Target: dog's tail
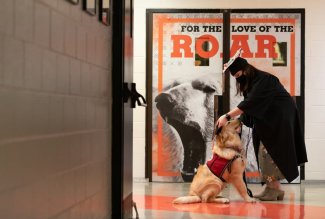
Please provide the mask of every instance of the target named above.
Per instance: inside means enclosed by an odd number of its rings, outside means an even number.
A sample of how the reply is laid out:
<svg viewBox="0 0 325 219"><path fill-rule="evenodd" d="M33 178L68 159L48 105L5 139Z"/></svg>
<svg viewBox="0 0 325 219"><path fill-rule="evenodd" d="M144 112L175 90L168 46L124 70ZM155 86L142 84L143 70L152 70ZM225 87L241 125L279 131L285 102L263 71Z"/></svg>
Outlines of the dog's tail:
<svg viewBox="0 0 325 219"><path fill-rule="evenodd" d="M186 204L195 203L199 203L201 202L201 198L198 196L181 196L183 197L179 197L174 200L173 201L174 204Z"/></svg>

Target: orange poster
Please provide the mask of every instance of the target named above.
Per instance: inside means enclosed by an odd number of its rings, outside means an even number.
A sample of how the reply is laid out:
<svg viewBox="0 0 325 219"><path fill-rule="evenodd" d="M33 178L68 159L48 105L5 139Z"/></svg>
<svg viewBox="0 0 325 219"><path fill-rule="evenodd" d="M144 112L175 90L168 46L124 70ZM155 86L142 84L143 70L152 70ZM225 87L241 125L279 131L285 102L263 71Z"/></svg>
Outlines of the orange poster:
<svg viewBox="0 0 325 219"><path fill-rule="evenodd" d="M204 164L211 156L212 139L215 117L215 96L223 96L226 89L230 93L229 102L229 108L236 106L242 98L235 95L235 81L230 78L230 85L224 85L223 64L224 43L228 43L231 57L239 48L243 49L242 56L255 66L276 75L292 96L299 96L301 92L301 14L267 13L231 13L228 23L224 22L224 13L220 13L208 11L204 13L200 10L190 12L152 13L149 31L150 52L151 94L151 120L152 177L152 181L182 182L191 181L197 169L199 164ZM247 177L256 182L259 176L255 157L250 140L249 131L243 130L243 142L247 147L248 166L246 171ZM229 30L229 35L224 35L224 30Z"/></svg>

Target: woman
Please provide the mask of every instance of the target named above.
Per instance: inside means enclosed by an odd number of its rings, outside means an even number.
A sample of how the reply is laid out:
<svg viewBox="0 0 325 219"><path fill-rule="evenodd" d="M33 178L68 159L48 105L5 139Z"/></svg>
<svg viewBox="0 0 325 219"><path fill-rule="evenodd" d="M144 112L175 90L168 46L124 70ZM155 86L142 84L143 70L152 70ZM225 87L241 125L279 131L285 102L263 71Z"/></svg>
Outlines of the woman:
<svg viewBox="0 0 325 219"><path fill-rule="evenodd" d="M298 111L292 98L282 85L277 77L266 72L257 69L248 63L246 59L239 57L229 66L224 66L236 80L237 90L237 94L243 95L244 99L238 106L219 118L216 124L219 127L232 118L241 115L242 120L245 125L253 128L253 141L255 153L261 170L262 179L266 184L265 190L258 195L253 196L264 201L279 200L283 199L284 194L279 181L285 178L289 183L299 175L298 169L298 165L307 162L307 157L303 134L302 133Z"/></svg>

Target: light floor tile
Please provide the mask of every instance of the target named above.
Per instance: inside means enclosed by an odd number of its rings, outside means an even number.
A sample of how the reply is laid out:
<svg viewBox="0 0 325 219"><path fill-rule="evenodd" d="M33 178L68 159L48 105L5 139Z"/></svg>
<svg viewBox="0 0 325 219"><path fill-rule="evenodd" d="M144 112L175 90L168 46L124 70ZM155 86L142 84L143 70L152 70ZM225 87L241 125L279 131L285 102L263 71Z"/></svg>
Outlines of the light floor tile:
<svg viewBox="0 0 325 219"><path fill-rule="evenodd" d="M189 183L183 183L133 182L133 191L134 201L136 202L140 218L150 219L164 218L168 219L175 218L189 219L220 218L300 218L312 219L325 218L325 182L321 181L302 181L302 184L283 184L282 188L285 192L285 196L283 201L272 201L252 203L245 203L234 188L230 184L225 188L221 195L230 199L230 204L221 204L203 203L178 205L172 204L173 199L179 196L186 195L190 185ZM264 188L259 184L249 184L248 186L254 194L258 193Z"/></svg>

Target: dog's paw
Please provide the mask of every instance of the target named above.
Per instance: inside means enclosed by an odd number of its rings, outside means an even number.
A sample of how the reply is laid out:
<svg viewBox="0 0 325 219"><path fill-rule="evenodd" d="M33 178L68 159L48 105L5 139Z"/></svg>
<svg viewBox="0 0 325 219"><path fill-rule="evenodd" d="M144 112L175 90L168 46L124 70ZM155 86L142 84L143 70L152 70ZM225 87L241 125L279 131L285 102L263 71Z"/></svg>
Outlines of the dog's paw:
<svg viewBox="0 0 325 219"><path fill-rule="evenodd" d="M173 204L182 204L197 203L201 202L201 198L197 196L182 196L184 197L179 197L173 200Z"/></svg>
<svg viewBox="0 0 325 219"><path fill-rule="evenodd" d="M230 202L228 198L220 197L215 197L217 198L210 199L209 202L217 203L222 204L229 204Z"/></svg>
<svg viewBox="0 0 325 219"><path fill-rule="evenodd" d="M221 198L219 199L221 203L225 204L229 204L230 202L230 200L226 198Z"/></svg>

